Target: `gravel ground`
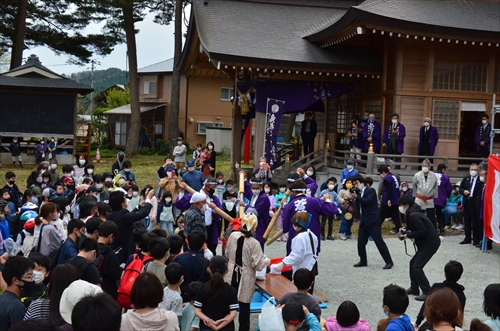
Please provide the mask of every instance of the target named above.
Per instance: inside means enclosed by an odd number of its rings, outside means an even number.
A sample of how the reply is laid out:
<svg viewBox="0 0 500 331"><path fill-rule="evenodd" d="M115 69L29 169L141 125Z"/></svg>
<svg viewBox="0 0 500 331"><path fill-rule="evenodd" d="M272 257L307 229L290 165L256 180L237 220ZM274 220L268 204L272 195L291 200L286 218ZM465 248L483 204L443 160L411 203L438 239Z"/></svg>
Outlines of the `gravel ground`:
<svg viewBox="0 0 500 331"><path fill-rule="evenodd" d="M368 267L354 269L352 265L358 262L357 247L356 239L344 241L338 240L322 242L319 258L319 274L314 288L326 295L329 300L327 309L323 310L322 317L326 318L335 314L338 307L344 300L352 300L358 307L362 318L368 321L374 331L378 320L385 317L382 308L382 291L385 286L392 283L408 288L410 284L409 277L409 256L405 255L404 244L396 238L385 238L395 266L392 270L385 270L381 269L385 264L373 242L367 244ZM467 299L464 316L466 321L464 325L467 330L471 320L476 317L485 321L486 317L482 311L483 291L488 284L500 282L500 246L493 243L493 250L484 253L471 245L458 245L464 236L445 237L438 251L424 269L430 283L440 282L444 280L444 265L450 260L456 260L462 263L464 267L464 273L459 283L465 287L465 294ZM268 257L278 257L285 255L285 242L276 242L265 248L265 252ZM422 304L410 297L410 304L407 311L413 322ZM253 330L257 321L258 314L252 314L251 320ZM414 254L413 246L410 241L407 245L409 254Z"/></svg>

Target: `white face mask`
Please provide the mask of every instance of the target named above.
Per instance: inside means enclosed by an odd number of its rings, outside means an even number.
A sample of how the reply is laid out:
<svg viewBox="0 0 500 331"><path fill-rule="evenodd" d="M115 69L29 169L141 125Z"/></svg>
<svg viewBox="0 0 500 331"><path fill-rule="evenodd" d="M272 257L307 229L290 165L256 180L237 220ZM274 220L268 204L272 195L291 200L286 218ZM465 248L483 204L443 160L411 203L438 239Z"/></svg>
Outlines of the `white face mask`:
<svg viewBox="0 0 500 331"><path fill-rule="evenodd" d="M470 176L473 177L477 176L477 171L475 170L470 170Z"/></svg>
<svg viewBox="0 0 500 331"><path fill-rule="evenodd" d="M167 171L166 175L167 173L167 177L171 177L172 173L171 171Z"/></svg>
<svg viewBox="0 0 500 331"><path fill-rule="evenodd" d="M261 166L265 164L265 162L260 162L259 165Z"/></svg>
<svg viewBox="0 0 500 331"><path fill-rule="evenodd" d="M168 205L172 200L172 199L168 197L169 198L165 198L165 201Z"/></svg>
<svg viewBox="0 0 500 331"><path fill-rule="evenodd" d="M406 211L403 206L399 206L399 208L398 208L400 213L403 214L407 213L406 212Z"/></svg>
<svg viewBox="0 0 500 331"><path fill-rule="evenodd" d="M259 189L252 189L253 194L256 195L260 194L261 190Z"/></svg>
<svg viewBox="0 0 500 331"><path fill-rule="evenodd" d="M422 172L427 173L429 172L429 168L427 167L422 167Z"/></svg>
<svg viewBox="0 0 500 331"><path fill-rule="evenodd" d="M226 187L226 188L228 192L232 192L233 191L233 187Z"/></svg>
<svg viewBox="0 0 500 331"><path fill-rule="evenodd" d="M212 150L213 148L212 144L211 146L210 144L208 147L209 150Z"/></svg>
<svg viewBox="0 0 500 331"><path fill-rule="evenodd" d="M188 171L192 172L196 169L194 167L188 167Z"/></svg>
<svg viewBox="0 0 500 331"><path fill-rule="evenodd" d="M315 173L314 172L309 170L306 172L307 176L311 176Z"/></svg>
<svg viewBox="0 0 500 331"><path fill-rule="evenodd" d="M70 212L70 206L69 205L65 207L65 212L66 214Z"/></svg>
<svg viewBox="0 0 500 331"><path fill-rule="evenodd" d="M217 179L217 183L222 184L223 184L223 179Z"/></svg>
<svg viewBox="0 0 500 331"><path fill-rule="evenodd" d="M398 123L398 120L394 119L392 120L392 124L394 124L394 125Z"/></svg>
<svg viewBox="0 0 500 331"><path fill-rule="evenodd" d="M108 177L106 179L105 177L105 182L112 182L112 178Z"/></svg>
<svg viewBox="0 0 500 331"><path fill-rule="evenodd" d="M350 170L351 170L355 167L352 165L347 165L347 169Z"/></svg>
<svg viewBox="0 0 500 331"><path fill-rule="evenodd" d="M430 125L430 123L428 122L424 122L424 126L427 127L431 126Z"/></svg>
<svg viewBox="0 0 500 331"><path fill-rule="evenodd" d="M108 192L112 192L113 190L113 188L108 188L107 190Z"/></svg>
<svg viewBox="0 0 500 331"><path fill-rule="evenodd" d="M206 204L204 204L201 209L202 212L206 212L208 208L208 205Z"/></svg>
<svg viewBox="0 0 500 331"><path fill-rule="evenodd" d="M80 159L79 162L80 165L84 165L85 164L85 160Z"/></svg>
<svg viewBox="0 0 500 331"><path fill-rule="evenodd" d="M177 141L177 143L179 146L182 145L182 141Z"/></svg>
<svg viewBox="0 0 500 331"><path fill-rule="evenodd" d="M101 184L96 184L96 188L101 189L103 186L102 182Z"/></svg>
<svg viewBox="0 0 500 331"><path fill-rule="evenodd" d="M200 147L198 147L197 150L200 151L203 149Z"/></svg>
<svg viewBox="0 0 500 331"><path fill-rule="evenodd" d="M408 187L402 187L402 191L406 192L408 189Z"/></svg>
<svg viewBox="0 0 500 331"><path fill-rule="evenodd" d="M126 179L120 178L122 179L118 179L120 180L118 181L120 185L124 185L126 181L124 180Z"/></svg>
<svg viewBox="0 0 500 331"><path fill-rule="evenodd" d="M94 169L93 171L93 169L88 169L87 172L89 174L93 174Z"/></svg>
<svg viewBox="0 0 500 331"><path fill-rule="evenodd" d="M264 188L265 193L269 193L270 192L270 188L266 188L268 187Z"/></svg>
<svg viewBox="0 0 500 331"><path fill-rule="evenodd" d="M479 179L481 182L485 182L485 177L484 176L480 176Z"/></svg>
<svg viewBox="0 0 500 331"><path fill-rule="evenodd" d="M229 211L232 211L234 207L235 203L233 202L226 202L225 205L226 205L226 209Z"/></svg>
<svg viewBox="0 0 500 331"><path fill-rule="evenodd" d="M129 168L124 169L125 172L130 172L131 169Z"/></svg>
<svg viewBox="0 0 500 331"><path fill-rule="evenodd" d="M34 280L37 285L42 283L43 282L45 278L45 274L42 272L35 270L33 270Z"/></svg>
<svg viewBox="0 0 500 331"><path fill-rule="evenodd" d="M333 185L328 185L328 188L329 190L333 190L335 186Z"/></svg>
<svg viewBox="0 0 500 331"><path fill-rule="evenodd" d="M485 125L487 124L487 120L482 120L482 124Z"/></svg>
<svg viewBox="0 0 500 331"><path fill-rule="evenodd" d="M132 194L135 198L136 197L139 195L139 192L135 191L134 190Z"/></svg>
<svg viewBox="0 0 500 331"><path fill-rule="evenodd" d="M57 168L57 164L51 164L51 169L53 169L53 170Z"/></svg>
<svg viewBox="0 0 500 331"><path fill-rule="evenodd" d="M279 190L281 193L285 193L286 192L286 188L282 187L283 188L279 188Z"/></svg>

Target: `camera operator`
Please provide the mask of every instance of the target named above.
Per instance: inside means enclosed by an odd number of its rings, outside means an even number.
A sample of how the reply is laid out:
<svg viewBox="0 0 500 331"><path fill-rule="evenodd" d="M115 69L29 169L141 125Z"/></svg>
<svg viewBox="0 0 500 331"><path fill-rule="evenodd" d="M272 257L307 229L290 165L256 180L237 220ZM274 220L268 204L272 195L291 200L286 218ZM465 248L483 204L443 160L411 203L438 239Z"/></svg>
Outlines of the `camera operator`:
<svg viewBox="0 0 500 331"><path fill-rule="evenodd" d="M355 200L355 206L361 215L358 236L358 244L357 242L358 254L361 260L353 267L363 267L367 266L367 262L366 245L370 236L371 236L386 264L382 269L391 269L393 266L393 262L387 246L384 241L381 234L381 225L379 215L377 196L375 189L365 185L365 179L359 174L353 178L353 184L357 187L350 192Z"/></svg>
<svg viewBox="0 0 500 331"><path fill-rule="evenodd" d="M406 196L402 196L399 200L399 209L401 213L405 215L407 227L400 229L400 240L413 239L415 243L417 251L410 261L410 275L411 287L407 290L407 294L418 295L414 298L418 301L425 301L426 297L430 294L431 287L427 278L424 273L423 268L437 251L440 245L440 240L434 224L423 212L420 206L414 202L413 198ZM423 294L419 296L419 288L422 289Z"/></svg>

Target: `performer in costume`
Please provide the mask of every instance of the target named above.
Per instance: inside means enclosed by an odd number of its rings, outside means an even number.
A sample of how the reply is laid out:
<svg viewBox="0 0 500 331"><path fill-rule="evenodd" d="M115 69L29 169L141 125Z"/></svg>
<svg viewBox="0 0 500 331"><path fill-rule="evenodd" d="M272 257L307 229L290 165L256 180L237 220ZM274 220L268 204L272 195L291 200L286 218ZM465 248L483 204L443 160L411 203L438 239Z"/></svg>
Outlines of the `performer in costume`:
<svg viewBox="0 0 500 331"><path fill-rule="evenodd" d="M315 180L308 176L307 175L302 168L298 168L296 172L290 173L287 177L287 182L290 184L297 181L304 181L306 185L306 190L305 195L309 197L314 197L318 188L318 186Z"/></svg>
<svg viewBox="0 0 500 331"><path fill-rule="evenodd" d="M270 220L269 217L270 204L269 199L267 195L263 190L263 186L264 182L262 179L254 177L248 182L246 179L244 183L245 187L244 195L250 202L246 205L242 200L241 204L247 209L251 207L256 210L256 215L258 220L258 224L256 230L255 229L256 238L259 242L261 246L263 251L266 240L263 236L268 226Z"/></svg>
<svg viewBox="0 0 500 331"><path fill-rule="evenodd" d="M216 222L221 222L221 217L213 209L217 207L222 209L222 206L218 198L214 195L217 182L213 177L210 176L206 178L203 188L199 191L207 196L207 206L204 210L205 222L207 237L207 246L212 253L216 256L216 250L220 234L217 231L217 227ZM191 194L185 194L184 190L186 186L185 182L179 185L179 194L176 202L175 203L175 207L182 211L188 210L190 207Z"/></svg>

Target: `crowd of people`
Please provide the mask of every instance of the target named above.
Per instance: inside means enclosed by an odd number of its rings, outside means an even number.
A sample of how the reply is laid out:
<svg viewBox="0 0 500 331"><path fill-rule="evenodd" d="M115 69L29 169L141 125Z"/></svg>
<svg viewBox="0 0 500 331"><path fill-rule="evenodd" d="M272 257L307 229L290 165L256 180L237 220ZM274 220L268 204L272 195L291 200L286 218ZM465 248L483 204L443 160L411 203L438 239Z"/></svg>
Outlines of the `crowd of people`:
<svg viewBox="0 0 500 331"><path fill-rule="evenodd" d="M411 183L401 182L391 159L377 169L381 177L378 191L373 188L373 179L359 174L353 160L348 160L338 183L335 176L317 184L315 167L297 168L273 193L271 168L264 157L253 172L243 172L243 191L239 191L240 183L225 179L225 175L216 169L214 145L210 141L205 148L198 145L191 158L187 158L187 149L180 137L177 145L158 170L158 188L149 185L139 188L132 164L123 152L119 152L110 172L99 174L85 156L79 156L75 166L64 165L60 176L55 157L46 162L42 154L36 169L27 179L24 193L17 185L15 171L5 173L6 184L0 192L0 278L0 330L200 330L234 330L236 317L240 331L250 330L250 308L257 271L281 274L295 284L297 292L286 293L278 302L285 330L370 330L353 301L345 301L338 308L336 316L322 319L318 303L312 296L322 242L336 238L351 240L353 223L359 220L357 247L360 260L353 267L368 266L366 244L373 239L385 263L384 269L391 269L394 264L381 232L381 222L390 218L394 224L393 232L403 240L412 239L419 249L410 262L410 289L391 284L383 289L383 310L388 317L377 324L379 330L459 330L463 325L463 310L465 299L462 286L457 283L463 271L460 262L450 261L445 267L446 281L431 286L422 269L440 247L439 233L451 226L448 214L443 212L449 201L459 205L465 222L455 215L453 228L463 228L465 237L462 243L478 245L483 239L480 218L487 164L471 165L471 173L459 183L451 185L444 165L437 165L437 172L430 171L432 165L429 159L422 160L422 170L416 173ZM490 318L485 324L475 320L472 330L496 330L500 325L500 284L491 284L484 290L484 311ZM286 241L286 257L274 263L263 253L267 240ZM422 309L413 324L405 313L410 295L423 302ZM266 235L270 223L275 221L277 233L271 238ZM333 221L342 220L339 232L333 234ZM389 137L387 143L394 149L395 139ZM401 127L390 134L405 132Z"/></svg>

